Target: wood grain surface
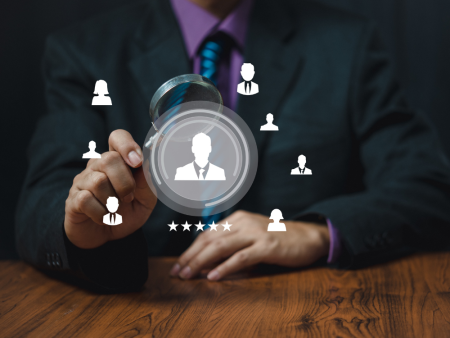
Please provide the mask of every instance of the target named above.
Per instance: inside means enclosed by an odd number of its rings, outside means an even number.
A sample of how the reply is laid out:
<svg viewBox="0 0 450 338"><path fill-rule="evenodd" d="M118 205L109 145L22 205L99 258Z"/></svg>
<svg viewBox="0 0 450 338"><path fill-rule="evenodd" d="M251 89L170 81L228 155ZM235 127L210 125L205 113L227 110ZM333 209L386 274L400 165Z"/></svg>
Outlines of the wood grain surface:
<svg viewBox="0 0 450 338"><path fill-rule="evenodd" d="M112 295L98 295L51 278L22 262L0 261L0 337L218 337L440 337L450 337L450 253L431 253L412 256L389 263L355 271L344 271L322 268L264 273L260 271L254 271L239 275L222 282L209 282L203 278L187 281L169 277L168 272L174 262L174 258L149 259L150 278L141 292Z"/></svg>

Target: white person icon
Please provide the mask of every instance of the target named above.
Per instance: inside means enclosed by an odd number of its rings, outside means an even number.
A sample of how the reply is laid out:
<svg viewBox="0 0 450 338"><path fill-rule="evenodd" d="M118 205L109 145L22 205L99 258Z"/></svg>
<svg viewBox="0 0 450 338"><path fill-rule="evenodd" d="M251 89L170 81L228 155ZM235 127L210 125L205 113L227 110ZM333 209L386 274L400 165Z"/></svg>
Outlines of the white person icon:
<svg viewBox="0 0 450 338"><path fill-rule="evenodd" d="M253 78L255 74L255 72L253 64L249 63L244 63L241 67L241 74L243 78L245 81L238 84L237 91L239 94L246 95L253 95L259 93L259 85L251 81Z"/></svg>
<svg viewBox="0 0 450 338"><path fill-rule="evenodd" d="M269 224L268 226L268 230L266 231L286 231L286 227L284 223L282 223L278 222L282 219L284 219L282 213L279 209L272 210L269 220L270 219L271 219L275 222Z"/></svg>
<svg viewBox="0 0 450 338"><path fill-rule="evenodd" d="M191 150L195 157L194 161L182 167L177 168L175 178L175 180L199 180L222 181L226 180L224 169L214 165L209 162L209 156L212 150L211 142L211 138L207 135L203 133L199 133L193 137Z"/></svg>
<svg viewBox="0 0 450 338"><path fill-rule="evenodd" d="M302 154L298 158L298 162L299 166L291 170L291 175L312 175L312 171L308 168L306 168L306 156Z"/></svg>
<svg viewBox="0 0 450 338"><path fill-rule="evenodd" d="M89 144L89 152L83 154L82 158L92 159L93 158L101 158L101 154L100 154L95 151L96 147L96 142L94 141L90 141Z"/></svg>
<svg viewBox="0 0 450 338"><path fill-rule="evenodd" d="M95 85L94 95L95 94L99 96L94 96L92 101L92 105L112 105L112 102L110 97L104 94L109 95L109 94L106 81L102 80L98 80Z"/></svg>
<svg viewBox="0 0 450 338"><path fill-rule="evenodd" d="M274 125L273 122L274 119L273 114L270 113L266 115L266 118L267 124L261 126L260 130L263 131L277 131L279 130L278 126Z"/></svg>
<svg viewBox="0 0 450 338"><path fill-rule="evenodd" d="M122 216L115 211L117 211L119 206L119 202L117 198L115 197L108 197L106 206L108 210L110 213L107 214L103 216L103 223L112 226L122 224Z"/></svg>

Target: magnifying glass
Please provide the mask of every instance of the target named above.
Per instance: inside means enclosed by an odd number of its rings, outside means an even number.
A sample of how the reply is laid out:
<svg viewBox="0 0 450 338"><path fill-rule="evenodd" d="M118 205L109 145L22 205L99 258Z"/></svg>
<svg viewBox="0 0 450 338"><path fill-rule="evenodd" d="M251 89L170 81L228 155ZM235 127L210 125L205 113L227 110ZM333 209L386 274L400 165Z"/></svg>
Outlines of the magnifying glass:
<svg viewBox="0 0 450 338"><path fill-rule="evenodd" d="M212 81L207 78L197 74L188 74L175 77L169 80L159 87L151 100L149 112L155 132L158 132L161 128L168 121L178 114L183 113L183 103L198 101L199 102L211 102L217 104L217 113L222 114L223 101L220 93ZM202 132L207 133L212 126L200 126L195 130L188 134L180 135L172 140L183 142L190 139L196 134ZM145 148L151 148L154 139L150 138L145 144ZM171 130L171 126L165 126L163 134L167 133Z"/></svg>
<svg viewBox="0 0 450 338"><path fill-rule="evenodd" d="M220 92L208 78L194 74L188 74L175 77L164 83L156 92L151 100L149 112L153 123L144 142L143 154L144 158L144 174L150 187L159 200L173 210L187 215L202 216L206 210L211 215L224 211L236 204L246 193L253 182L257 168L257 147L252 133L243 119L224 105ZM208 170L202 180L195 173L194 163L198 156L200 160L207 158ZM194 137L203 133L201 140L194 153ZM180 171L188 174L176 174ZM221 174L215 176L214 172Z"/></svg>

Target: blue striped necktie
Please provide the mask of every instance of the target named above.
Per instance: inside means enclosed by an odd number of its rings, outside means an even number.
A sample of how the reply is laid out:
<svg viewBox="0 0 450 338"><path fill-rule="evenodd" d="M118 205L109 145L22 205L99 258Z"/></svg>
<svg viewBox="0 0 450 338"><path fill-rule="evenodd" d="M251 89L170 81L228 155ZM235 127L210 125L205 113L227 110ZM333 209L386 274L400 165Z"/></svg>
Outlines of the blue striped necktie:
<svg viewBox="0 0 450 338"><path fill-rule="evenodd" d="M217 84L220 63L229 60L230 53L233 41L228 35L222 32L219 32L205 40L200 50L200 75L204 76L208 78L217 86ZM224 76L228 77L229 74L221 74L222 78Z"/></svg>
<svg viewBox="0 0 450 338"><path fill-rule="evenodd" d="M205 40L199 53L200 59L200 75L209 78L217 87L220 63L229 60L231 48L234 41L226 34L222 32L219 32ZM202 220L207 226L213 222L219 221L221 217L220 213L213 215L212 216L213 208L205 208L202 213ZM223 77L229 78L229 74L220 74ZM228 80L223 82L228 83Z"/></svg>

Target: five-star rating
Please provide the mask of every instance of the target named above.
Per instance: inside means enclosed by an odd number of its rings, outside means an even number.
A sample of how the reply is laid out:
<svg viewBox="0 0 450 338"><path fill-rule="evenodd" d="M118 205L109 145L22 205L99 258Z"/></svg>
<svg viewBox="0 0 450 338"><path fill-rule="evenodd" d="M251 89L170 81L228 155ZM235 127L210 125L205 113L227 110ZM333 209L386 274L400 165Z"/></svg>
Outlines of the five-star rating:
<svg viewBox="0 0 450 338"><path fill-rule="evenodd" d="M224 229L222 230L224 231L229 230L227 231L231 231L230 226L231 228L232 224L229 224L228 221L224 224L217 224L213 221L209 226L210 226L210 231L217 231L217 226L222 225ZM198 231L202 231L206 230L204 228L206 224L201 223L201 221L198 222L200 223L196 224L195 224L197 232ZM188 224L187 220L185 223L180 225L183 227L183 231L190 231L190 226L191 228L192 224ZM167 225L170 227L170 231L177 231L177 226L181 224L176 224L175 224L173 220L172 223Z"/></svg>

